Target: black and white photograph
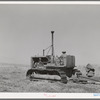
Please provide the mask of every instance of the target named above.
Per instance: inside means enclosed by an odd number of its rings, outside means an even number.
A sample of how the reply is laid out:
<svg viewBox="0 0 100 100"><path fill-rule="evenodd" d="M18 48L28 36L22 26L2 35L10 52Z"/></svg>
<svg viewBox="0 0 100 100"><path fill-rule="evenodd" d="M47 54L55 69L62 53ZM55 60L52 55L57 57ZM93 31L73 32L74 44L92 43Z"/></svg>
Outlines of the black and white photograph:
<svg viewBox="0 0 100 100"><path fill-rule="evenodd" d="M0 4L0 93L58 93L100 93L100 5L80 4L82 5L72 4ZM44 96L49 96L51 95L44 94ZM54 97L57 95L52 95L50 96Z"/></svg>

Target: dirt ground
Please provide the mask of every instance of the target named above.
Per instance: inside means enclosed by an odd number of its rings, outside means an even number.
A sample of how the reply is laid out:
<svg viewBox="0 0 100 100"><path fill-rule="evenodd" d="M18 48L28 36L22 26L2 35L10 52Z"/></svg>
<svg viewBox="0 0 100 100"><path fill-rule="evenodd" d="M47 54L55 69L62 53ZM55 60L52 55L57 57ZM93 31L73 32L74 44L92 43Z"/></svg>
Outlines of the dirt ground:
<svg viewBox="0 0 100 100"><path fill-rule="evenodd" d="M71 81L70 81L66 84L65 84L58 82L53 82L45 80L35 81L31 81L27 79L26 78L26 74L27 70L31 67L29 66L18 65L10 64L0 64L0 92L33 92L38 93L38 92L42 93L40 92L58 93L100 93L100 85L90 84L82 84L74 83ZM100 76L99 74L100 68L97 66L95 67L96 71L96 76ZM77 67L81 70L82 70L83 74L85 74L85 68L81 66ZM74 75L73 77L75 77Z"/></svg>

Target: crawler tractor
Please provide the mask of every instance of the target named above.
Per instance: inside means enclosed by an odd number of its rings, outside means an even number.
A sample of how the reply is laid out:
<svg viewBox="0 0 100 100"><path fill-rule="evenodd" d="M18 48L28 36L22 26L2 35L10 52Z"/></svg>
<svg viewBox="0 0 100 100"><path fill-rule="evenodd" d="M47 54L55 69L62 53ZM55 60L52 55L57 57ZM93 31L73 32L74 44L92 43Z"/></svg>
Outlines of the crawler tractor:
<svg viewBox="0 0 100 100"><path fill-rule="evenodd" d="M71 55L67 55L65 54L66 52L64 51L62 56L58 57L55 57L54 52L54 38L53 40L54 31L51 31L52 38L52 42L51 46L50 46L52 50L51 55L45 55L45 50L49 49L48 48L44 49L43 52L43 56L37 56L31 57L31 69L28 70L26 74L26 78L27 76L30 80L35 79L33 80L38 79L43 79L48 80L59 81L63 83L67 83L68 79L66 79L72 77L72 75L76 74L74 73L78 71L79 70L75 69L76 65L75 67L75 56Z"/></svg>

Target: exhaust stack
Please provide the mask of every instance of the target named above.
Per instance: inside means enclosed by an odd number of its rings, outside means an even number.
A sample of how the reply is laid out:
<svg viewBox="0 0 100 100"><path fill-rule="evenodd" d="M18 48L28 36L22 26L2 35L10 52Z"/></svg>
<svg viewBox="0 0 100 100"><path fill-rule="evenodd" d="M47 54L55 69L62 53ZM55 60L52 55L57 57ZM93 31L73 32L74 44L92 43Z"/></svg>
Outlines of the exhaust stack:
<svg viewBox="0 0 100 100"><path fill-rule="evenodd" d="M51 54L53 58L53 64L54 62L54 31L51 31L52 39L52 46L51 44L52 50L52 54Z"/></svg>
<svg viewBox="0 0 100 100"><path fill-rule="evenodd" d="M54 56L54 31L51 31L52 37L52 46L51 44L52 48L52 56Z"/></svg>

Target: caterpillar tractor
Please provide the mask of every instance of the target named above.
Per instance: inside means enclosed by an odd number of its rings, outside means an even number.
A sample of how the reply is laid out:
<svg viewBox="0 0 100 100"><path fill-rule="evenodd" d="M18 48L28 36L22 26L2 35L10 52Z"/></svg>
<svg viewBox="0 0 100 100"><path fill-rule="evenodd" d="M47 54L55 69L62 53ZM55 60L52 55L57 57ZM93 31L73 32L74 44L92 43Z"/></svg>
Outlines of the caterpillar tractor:
<svg viewBox="0 0 100 100"><path fill-rule="evenodd" d="M72 75L76 75L74 74L80 70L75 69L76 65L75 67L75 56L71 55L66 55L66 51L63 51L61 56L59 57L54 55L54 41L53 37L54 35L54 31L51 31L52 41L51 46L48 47L48 48L44 49L43 52L43 56L37 56L31 57L31 68L27 71L26 76L27 77L31 80L34 79L32 80L39 79L37 80L43 79L48 80L59 81L63 83L67 83L68 82L68 78L72 77ZM52 55L45 55L45 50L47 50L49 48L49 50L50 52L50 48L52 49L51 54Z"/></svg>

